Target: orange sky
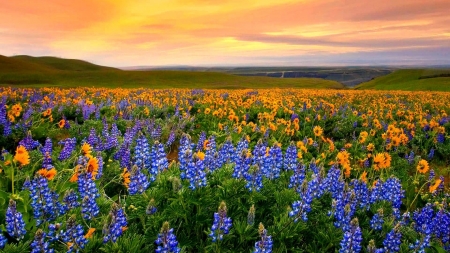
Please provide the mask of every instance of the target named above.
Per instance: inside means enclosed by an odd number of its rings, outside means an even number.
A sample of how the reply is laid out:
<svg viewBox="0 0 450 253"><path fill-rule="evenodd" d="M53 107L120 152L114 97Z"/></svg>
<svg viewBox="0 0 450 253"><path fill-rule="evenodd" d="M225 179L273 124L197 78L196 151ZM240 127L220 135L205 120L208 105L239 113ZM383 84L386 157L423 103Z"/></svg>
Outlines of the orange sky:
<svg viewBox="0 0 450 253"><path fill-rule="evenodd" d="M371 64L450 64L450 6L448 0L430 0L426 1L412 0L315 0L292 1L288 0L265 0L261 1L239 0L71 0L13 0L3 1L0 7L0 54L11 56L16 54L45 55L83 59L110 66L152 65L324 65Z"/></svg>

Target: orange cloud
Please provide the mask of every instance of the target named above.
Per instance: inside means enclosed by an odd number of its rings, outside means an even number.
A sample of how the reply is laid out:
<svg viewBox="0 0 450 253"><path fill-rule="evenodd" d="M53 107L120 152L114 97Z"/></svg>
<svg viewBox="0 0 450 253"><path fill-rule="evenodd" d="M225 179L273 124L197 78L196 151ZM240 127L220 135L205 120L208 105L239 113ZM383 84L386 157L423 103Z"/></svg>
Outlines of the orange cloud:
<svg viewBox="0 0 450 253"><path fill-rule="evenodd" d="M306 56L325 60L324 55L338 55L371 52L390 52L401 50L449 48L450 18L447 13L448 0L423 1L415 0L382 1L306 0L302 1L284 0L227 0L223 1L201 0L122 1L106 0L93 1L83 0L73 1L43 0L36 5L24 0L3 2L0 12L0 54L50 54L64 57L81 58L104 64L118 66L134 65L187 64L223 64L264 62L269 65L283 58Z"/></svg>

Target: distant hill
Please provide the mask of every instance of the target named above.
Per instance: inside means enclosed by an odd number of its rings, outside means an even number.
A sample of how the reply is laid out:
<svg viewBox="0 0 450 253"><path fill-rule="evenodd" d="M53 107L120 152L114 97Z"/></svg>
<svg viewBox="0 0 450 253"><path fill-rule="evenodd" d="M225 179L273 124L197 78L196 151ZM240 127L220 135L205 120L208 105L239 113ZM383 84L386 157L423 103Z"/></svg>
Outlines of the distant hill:
<svg viewBox="0 0 450 253"><path fill-rule="evenodd" d="M114 88L118 87L127 88L147 87L152 88L227 88L235 89L242 88L324 88L342 89L345 88L342 84L334 81L312 78L284 79L254 76L239 76L225 73L211 72L201 72L166 70L136 71L129 71L96 65L85 61L52 57L42 57L20 56L8 57L0 56L0 85L15 85L23 87L41 87L46 86L69 87L107 87Z"/></svg>
<svg viewBox="0 0 450 253"><path fill-rule="evenodd" d="M40 57L36 57L25 55L20 55L16 56L10 57L12 59L16 59L20 60L24 62L32 63L47 67L53 69L57 70L70 71L101 71L120 70L115 68L97 65L86 61L75 59L69 59L47 56Z"/></svg>
<svg viewBox="0 0 450 253"><path fill-rule="evenodd" d="M17 59L15 58L7 57L0 55L0 73L5 73L18 72L22 73L27 72L25 73L36 72L41 72L48 73L46 72L51 72L55 69L50 68L46 66L28 61L24 61L18 58Z"/></svg>
<svg viewBox="0 0 450 253"><path fill-rule="evenodd" d="M401 70L397 70L392 73L385 76L378 77L368 82L363 83L355 87L355 89L366 89L389 90L408 90L415 91L413 90L450 91L450 69L403 69Z"/></svg>

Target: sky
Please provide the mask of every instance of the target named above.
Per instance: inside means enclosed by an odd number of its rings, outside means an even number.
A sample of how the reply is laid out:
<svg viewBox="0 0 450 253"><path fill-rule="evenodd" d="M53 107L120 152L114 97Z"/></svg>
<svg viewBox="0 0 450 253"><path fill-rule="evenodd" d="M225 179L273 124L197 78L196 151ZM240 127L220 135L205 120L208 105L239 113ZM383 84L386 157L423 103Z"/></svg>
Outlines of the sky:
<svg viewBox="0 0 450 253"><path fill-rule="evenodd" d="M270 66L369 65L427 65L450 64L450 6L448 0L305 0L298 1L284 0L78 0L34 0L2 0L0 7L0 54L8 56L24 54L36 56L50 55L59 57L81 59L104 65L119 67L134 66L192 65L197 66Z"/></svg>

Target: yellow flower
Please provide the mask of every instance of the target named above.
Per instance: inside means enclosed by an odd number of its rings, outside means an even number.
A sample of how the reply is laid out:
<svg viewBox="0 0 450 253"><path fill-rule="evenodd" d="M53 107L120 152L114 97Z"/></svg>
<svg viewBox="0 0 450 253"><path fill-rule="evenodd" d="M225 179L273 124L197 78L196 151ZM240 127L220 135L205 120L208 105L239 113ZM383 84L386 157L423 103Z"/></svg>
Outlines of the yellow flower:
<svg viewBox="0 0 450 253"><path fill-rule="evenodd" d="M365 170L360 177L360 178L363 182L367 183L367 173Z"/></svg>
<svg viewBox="0 0 450 253"><path fill-rule="evenodd" d="M63 128L65 125L65 120L63 119L61 119L58 124L59 128Z"/></svg>
<svg viewBox="0 0 450 253"><path fill-rule="evenodd" d="M127 189L129 187L129 183L131 182L130 178L130 174L127 169L128 168L124 168L123 170L122 177L124 181L123 182L123 183Z"/></svg>
<svg viewBox="0 0 450 253"><path fill-rule="evenodd" d="M427 172L428 172L429 168L428 162L426 160L422 159L423 160L420 160L416 168L419 173L424 174Z"/></svg>
<svg viewBox="0 0 450 253"><path fill-rule="evenodd" d="M89 155L91 152L91 146L86 142L82 144L81 150L83 155Z"/></svg>
<svg viewBox="0 0 450 253"><path fill-rule="evenodd" d="M442 182L442 180L441 179L437 179L433 185L430 185L429 190L430 193L434 193L435 192Z"/></svg>
<svg viewBox="0 0 450 253"><path fill-rule="evenodd" d="M38 175L39 174L44 177L48 179L49 180L53 180L55 176L57 173L56 169L54 168L50 169L52 170L48 170L44 168L38 171Z"/></svg>
<svg viewBox="0 0 450 253"><path fill-rule="evenodd" d="M98 173L98 168L99 166L98 161L96 157L91 157L88 162L88 163L86 167L86 171L91 173L93 179L95 179L95 177Z"/></svg>
<svg viewBox="0 0 450 253"><path fill-rule="evenodd" d="M84 238L87 239L92 238L93 234L96 230L95 228L89 228L88 232L87 232L85 236L84 234Z"/></svg>
<svg viewBox="0 0 450 253"><path fill-rule="evenodd" d="M197 151L197 156L200 160L204 160L205 156L205 153L204 153L200 151L198 153Z"/></svg>
<svg viewBox="0 0 450 253"><path fill-rule="evenodd" d="M318 137L320 137L323 133L323 129L319 126L315 126L313 129L314 135Z"/></svg>
<svg viewBox="0 0 450 253"><path fill-rule="evenodd" d="M14 157L15 160L19 162L21 166L24 166L30 163L30 158L28 152L25 147L20 145L20 146L17 147L15 156Z"/></svg>

